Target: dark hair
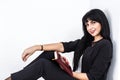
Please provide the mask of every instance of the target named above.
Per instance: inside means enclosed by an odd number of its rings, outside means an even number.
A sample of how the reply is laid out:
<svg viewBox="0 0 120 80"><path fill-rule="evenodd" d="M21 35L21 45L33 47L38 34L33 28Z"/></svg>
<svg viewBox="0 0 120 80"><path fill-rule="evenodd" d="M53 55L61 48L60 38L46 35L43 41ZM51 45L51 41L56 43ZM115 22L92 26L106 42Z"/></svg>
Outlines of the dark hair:
<svg viewBox="0 0 120 80"><path fill-rule="evenodd" d="M104 13L104 12L99 9L93 9L91 10L84 15L82 19L83 30L84 34L83 38L81 39L82 41L83 48L81 50L79 54L75 54L74 55L74 61L73 59L74 65L73 70L75 71L78 67L79 60L81 55L79 55L84 53L83 52L90 43L91 45L92 40L93 42L93 37L89 34L86 28L86 27L85 23L89 20L88 19L90 20L99 22L101 25L101 30L100 34L101 34L103 38L108 40L112 43L111 41L110 34L109 24L107 19Z"/></svg>

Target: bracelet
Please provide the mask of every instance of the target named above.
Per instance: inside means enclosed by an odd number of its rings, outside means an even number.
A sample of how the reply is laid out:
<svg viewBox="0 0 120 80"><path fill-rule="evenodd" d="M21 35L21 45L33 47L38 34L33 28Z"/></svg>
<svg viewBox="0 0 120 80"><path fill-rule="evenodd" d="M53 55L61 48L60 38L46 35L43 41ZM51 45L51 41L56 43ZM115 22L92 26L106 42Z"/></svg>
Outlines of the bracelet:
<svg viewBox="0 0 120 80"><path fill-rule="evenodd" d="M41 45L41 51L43 51L43 45Z"/></svg>

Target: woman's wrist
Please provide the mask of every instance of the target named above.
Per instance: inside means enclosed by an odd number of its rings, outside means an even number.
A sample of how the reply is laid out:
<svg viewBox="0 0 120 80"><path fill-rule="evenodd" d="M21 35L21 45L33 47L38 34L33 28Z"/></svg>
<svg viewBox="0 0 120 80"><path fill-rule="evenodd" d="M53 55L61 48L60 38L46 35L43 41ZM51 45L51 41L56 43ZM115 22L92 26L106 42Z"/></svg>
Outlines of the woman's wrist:
<svg viewBox="0 0 120 80"><path fill-rule="evenodd" d="M43 45L41 45L41 51L45 50L43 49Z"/></svg>
<svg viewBox="0 0 120 80"><path fill-rule="evenodd" d="M36 45L34 46L36 51L43 51L44 49L43 50L43 45Z"/></svg>

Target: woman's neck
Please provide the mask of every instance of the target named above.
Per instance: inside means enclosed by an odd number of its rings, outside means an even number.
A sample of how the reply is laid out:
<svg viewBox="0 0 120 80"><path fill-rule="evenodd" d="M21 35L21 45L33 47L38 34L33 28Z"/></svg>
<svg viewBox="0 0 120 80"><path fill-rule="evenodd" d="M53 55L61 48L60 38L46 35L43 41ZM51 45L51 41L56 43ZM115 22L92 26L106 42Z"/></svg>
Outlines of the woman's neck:
<svg viewBox="0 0 120 80"><path fill-rule="evenodd" d="M94 37L94 41L92 42L96 42L104 38L100 35Z"/></svg>

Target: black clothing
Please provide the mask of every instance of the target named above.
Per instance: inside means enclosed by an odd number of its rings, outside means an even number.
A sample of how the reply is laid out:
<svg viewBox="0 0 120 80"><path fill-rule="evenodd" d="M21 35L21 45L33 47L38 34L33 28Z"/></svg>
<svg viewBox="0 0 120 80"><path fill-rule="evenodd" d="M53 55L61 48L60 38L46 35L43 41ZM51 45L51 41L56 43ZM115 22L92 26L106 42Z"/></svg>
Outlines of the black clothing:
<svg viewBox="0 0 120 80"><path fill-rule="evenodd" d="M110 65L112 57L112 44L110 43L111 42L105 39L102 39L98 41L93 43L87 47L83 53L82 64L82 71L83 73L87 73L87 75L89 79L90 80L106 80L106 76L107 76L108 69ZM80 47L78 46L82 45L78 43L80 43L80 40L76 40L76 41L67 42L63 42L64 48L64 52L76 51L75 52L74 54L79 54L79 51Z"/></svg>
<svg viewBox="0 0 120 80"><path fill-rule="evenodd" d="M44 52L33 61L29 64L23 69L15 73L11 74L11 76L12 80L36 80L41 77L42 77L46 80L75 80L74 78L69 75L59 67L60 66L56 63L57 62L50 60L54 58L54 51L46 51Z"/></svg>
<svg viewBox="0 0 120 80"><path fill-rule="evenodd" d="M80 55L83 55L82 62L82 72L87 74L89 80L106 80L107 73L111 62L112 56L112 45L109 40L104 39L102 39L89 45L82 54L80 52ZM65 72L61 69L57 63L51 60L54 56L54 54L53 56L54 51L45 51L37 58L22 70L18 72L12 74L11 76L12 80L36 80L40 77L42 77L46 80L74 80L76 79L70 76ZM82 41L79 39L75 41L66 42L62 42L64 47L64 53L74 51L74 54L79 54L80 51L82 47L81 45Z"/></svg>

